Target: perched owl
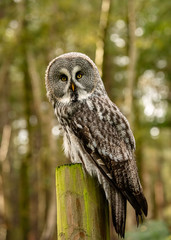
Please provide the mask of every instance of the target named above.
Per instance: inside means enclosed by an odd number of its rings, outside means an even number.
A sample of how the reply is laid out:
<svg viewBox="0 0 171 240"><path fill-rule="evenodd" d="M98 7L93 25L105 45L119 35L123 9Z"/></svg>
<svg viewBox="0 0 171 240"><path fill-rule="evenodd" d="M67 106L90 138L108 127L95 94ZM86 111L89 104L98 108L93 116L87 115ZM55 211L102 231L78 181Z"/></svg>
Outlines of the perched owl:
<svg viewBox="0 0 171 240"><path fill-rule="evenodd" d="M135 210L137 224L139 224L139 218L142 219L143 212L147 217L147 202L142 189L138 175L137 168L134 156L135 146L135 140L127 120L119 110L115 104L110 100L106 92L97 68L93 61L87 56L81 53L71 52L60 56L52 60L46 70L46 83L47 95L54 108L55 114L63 131L65 153L70 158L73 163L81 163L89 174L97 176L98 180L102 185L111 207L113 223L116 231L123 238L125 233L126 211L127 199Z"/></svg>

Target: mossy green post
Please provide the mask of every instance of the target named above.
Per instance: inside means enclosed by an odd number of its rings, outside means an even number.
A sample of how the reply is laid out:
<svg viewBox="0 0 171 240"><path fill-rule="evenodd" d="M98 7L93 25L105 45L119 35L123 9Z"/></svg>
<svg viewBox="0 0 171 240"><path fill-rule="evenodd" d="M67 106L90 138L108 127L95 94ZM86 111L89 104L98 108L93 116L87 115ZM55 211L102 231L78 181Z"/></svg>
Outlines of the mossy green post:
<svg viewBox="0 0 171 240"><path fill-rule="evenodd" d="M83 172L81 164L72 164L68 165L63 165L56 168L56 180L57 202L57 240L77 240L81 239L102 240L110 240L109 228L108 204L103 191L96 180Z"/></svg>

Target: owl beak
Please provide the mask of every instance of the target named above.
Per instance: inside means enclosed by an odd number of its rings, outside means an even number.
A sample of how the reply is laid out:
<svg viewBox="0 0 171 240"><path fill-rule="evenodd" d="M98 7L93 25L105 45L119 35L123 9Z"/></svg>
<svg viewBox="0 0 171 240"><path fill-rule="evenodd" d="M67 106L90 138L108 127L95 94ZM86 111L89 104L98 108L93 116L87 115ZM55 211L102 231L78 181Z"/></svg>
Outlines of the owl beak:
<svg viewBox="0 0 171 240"><path fill-rule="evenodd" d="M75 87L74 82L73 84L72 82L71 87L74 93Z"/></svg>

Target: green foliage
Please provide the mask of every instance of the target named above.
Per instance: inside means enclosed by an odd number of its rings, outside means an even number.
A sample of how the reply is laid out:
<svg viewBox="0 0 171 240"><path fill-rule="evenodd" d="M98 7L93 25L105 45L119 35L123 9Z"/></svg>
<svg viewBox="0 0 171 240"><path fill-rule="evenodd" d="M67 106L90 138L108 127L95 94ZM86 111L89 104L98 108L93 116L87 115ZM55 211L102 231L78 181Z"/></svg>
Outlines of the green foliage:
<svg viewBox="0 0 171 240"><path fill-rule="evenodd" d="M168 226L164 223L166 222L160 221L148 221L140 226L140 227L133 231L129 232L126 233L126 240L165 240L169 239L169 233Z"/></svg>

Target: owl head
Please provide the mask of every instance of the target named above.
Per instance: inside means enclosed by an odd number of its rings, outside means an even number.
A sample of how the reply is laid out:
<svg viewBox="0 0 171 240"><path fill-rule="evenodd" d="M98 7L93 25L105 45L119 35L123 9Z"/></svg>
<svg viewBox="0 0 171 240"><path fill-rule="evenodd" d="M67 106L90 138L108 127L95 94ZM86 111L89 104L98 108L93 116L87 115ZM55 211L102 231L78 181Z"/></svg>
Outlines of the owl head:
<svg viewBox="0 0 171 240"><path fill-rule="evenodd" d="M46 78L45 76L46 83L47 95L50 101L53 103L57 101L63 103L67 103L79 101L88 98L92 94L99 88L103 91L104 87L97 68L93 61L87 56L81 53L73 52L64 54L52 60L49 64L46 71Z"/></svg>

